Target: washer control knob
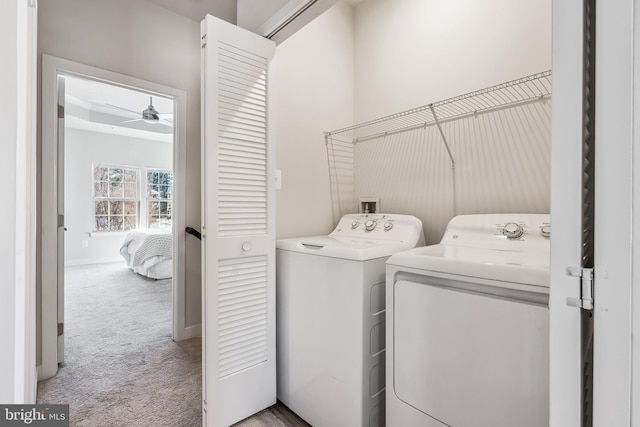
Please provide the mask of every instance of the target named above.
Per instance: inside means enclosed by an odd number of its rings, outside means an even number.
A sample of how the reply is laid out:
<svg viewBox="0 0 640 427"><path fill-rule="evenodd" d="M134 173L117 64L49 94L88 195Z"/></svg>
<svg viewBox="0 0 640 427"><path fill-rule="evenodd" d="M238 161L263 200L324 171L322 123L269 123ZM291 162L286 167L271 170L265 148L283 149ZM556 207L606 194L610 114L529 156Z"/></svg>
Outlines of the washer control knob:
<svg viewBox="0 0 640 427"><path fill-rule="evenodd" d="M389 222L386 222L384 225L384 230L387 231L391 230L393 227L393 223Z"/></svg>
<svg viewBox="0 0 640 427"><path fill-rule="evenodd" d="M548 224L544 225L540 228L540 233L543 237L548 238L550 237L551 230L551 226Z"/></svg>
<svg viewBox="0 0 640 427"><path fill-rule="evenodd" d="M512 239L516 239L522 236L524 232L524 230L522 226L518 224L513 222L509 222L504 225L503 229L503 233L507 238Z"/></svg>
<svg viewBox="0 0 640 427"><path fill-rule="evenodd" d="M366 231L370 231L374 230L377 224L377 221L375 220L369 220L365 222L365 227Z"/></svg>
<svg viewBox="0 0 640 427"><path fill-rule="evenodd" d="M358 228L359 224L359 222L357 221L353 221L351 224L351 229L355 229Z"/></svg>

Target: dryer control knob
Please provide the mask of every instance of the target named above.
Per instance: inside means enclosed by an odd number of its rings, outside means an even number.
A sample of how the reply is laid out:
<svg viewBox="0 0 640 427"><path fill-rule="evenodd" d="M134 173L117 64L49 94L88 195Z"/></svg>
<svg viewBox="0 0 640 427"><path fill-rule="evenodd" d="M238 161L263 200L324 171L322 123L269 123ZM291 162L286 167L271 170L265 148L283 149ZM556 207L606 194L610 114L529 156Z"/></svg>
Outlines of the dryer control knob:
<svg viewBox="0 0 640 427"><path fill-rule="evenodd" d="M503 230L503 235L510 239L516 239L522 236L524 232L524 230L522 226L518 224L513 222L509 222L504 225Z"/></svg>
<svg viewBox="0 0 640 427"><path fill-rule="evenodd" d="M393 227L393 223L389 222L386 222L384 225L384 230L387 231L391 230Z"/></svg>
<svg viewBox="0 0 640 427"><path fill-rule="evenodd" d="M377 224L377 221L375 220L369 220L365 222L365 227L366 231L370 231L374 230Z"/></svg>
<svg viewBox="0 0 640 427"><path fill-rule="evenodd" d="M543 237L548 238L550 237L551 230L551 226L547 224L548 225L544 225L540 228L540 232Z"/></svg>
<svg viewBox="0 0 640 427"><path fill-rule="evenodd" d="M351 229L355 229L358 228L359 224L359 222L357 221L353 221L351 224Z"/></svg>

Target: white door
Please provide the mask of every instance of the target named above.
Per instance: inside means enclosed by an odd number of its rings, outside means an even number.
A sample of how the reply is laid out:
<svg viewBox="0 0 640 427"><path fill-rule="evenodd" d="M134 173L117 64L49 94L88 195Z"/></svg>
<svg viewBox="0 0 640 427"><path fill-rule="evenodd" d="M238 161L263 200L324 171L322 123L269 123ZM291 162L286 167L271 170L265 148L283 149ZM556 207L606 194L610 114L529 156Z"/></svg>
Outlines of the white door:
<svg viewBox="0 0 640 427"><path fill-rule="evenodd" d="M63 76L58 76L58 96L57 119L58 123L57 130L57 163L59 172L57 175L57 185L58 189L57 196L57 212L58 218L57 241L57 287L58 291L57 310L58 346L57 350L58 356L57 360L58 364L64 362L64 263L65 259L64 248L65 232L66 228L64 222L64 174L65 142L65 80Z"/></svg>
<svg viewBox="0 0 640 427"><path fill-rule="evenodd" d="M203 416L205 424L211 427L228 426L276 403L275 317L275 159L269 85L275 48L274 42L208 15L202 23L202 160L203 308Z"/></svg>
<svg viewBox="0 0 640 427"><path fill-rule="evenodd" d="M638 25L640 13L638 0L619 0L615 1L596 1L596 35L595 146L596 150L595 169L596 190L595 197L595 254L594 327L593 426L640 426L638 384L633 384L632 379L637 381L638 366L633 364L633 344L637 348L639 330L632 330L634 320L638 326L638 318L632 314L633 305L638 303L637 279L638 263L638 175L633 169L638 167L637 125L640 124L637 110L640 78L637 67L640 34Z"/></svg>
<svg viewBox="0 0 640 427"><path fill-rule="evenodd" d="M567 303L581 300L581 278L567 274L567 268L571 267L578 272L583 266L583 190L585 182L594 177L587 177L584 171L585 79L584 2L580 1L559 0L553 2L553 59L551 210L551 271L550 304L550 427L579 427L587 424L583 412L583 398L590 398L583 391L584 362L587 361L589 328L587 320L590 313Z"/></svg>

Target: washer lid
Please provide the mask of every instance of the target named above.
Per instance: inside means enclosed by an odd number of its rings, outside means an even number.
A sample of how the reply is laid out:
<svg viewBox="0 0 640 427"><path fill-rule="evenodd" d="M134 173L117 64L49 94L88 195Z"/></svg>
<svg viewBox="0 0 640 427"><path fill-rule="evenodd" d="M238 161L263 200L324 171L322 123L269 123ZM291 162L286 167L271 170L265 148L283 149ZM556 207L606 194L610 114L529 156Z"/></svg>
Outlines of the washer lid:
<svg viewBox="0 0 640 427"><path fill-rule="evenodd" d="M510 251L442 244L425 247L421 247L395 254L388 260L386 264L397 266L469 277L525 284L548 288L550 280L549 275L550 254L548 250L532 251Z"/></svg>
<svg viewBox="0 0 640 427"><path fill-rule="evenodd" d="M414 247L415 242L405 242L394 240L372 239L349 237L317 236L299 238L278 240L276 244L277 249L285 250L321 256L339 258L350 260L362 261L379 258L387 257L396 252L406 250Z"/></svg>

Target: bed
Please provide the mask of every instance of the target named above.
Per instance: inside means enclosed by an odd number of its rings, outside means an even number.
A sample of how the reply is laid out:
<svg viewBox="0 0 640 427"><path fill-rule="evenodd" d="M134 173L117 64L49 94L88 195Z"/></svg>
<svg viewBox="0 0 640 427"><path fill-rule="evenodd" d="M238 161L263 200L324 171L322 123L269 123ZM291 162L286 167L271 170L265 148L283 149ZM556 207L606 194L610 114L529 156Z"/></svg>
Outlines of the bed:
<svg viewBox="0 0 640 427"><path fill-rule="evenodd" d="M170 230L159 230L137 229L128 232L120 248L120 252L129 267L135 272L141 275L154 279L164 279L172 277L173 267L173 237Z"/></svg>

